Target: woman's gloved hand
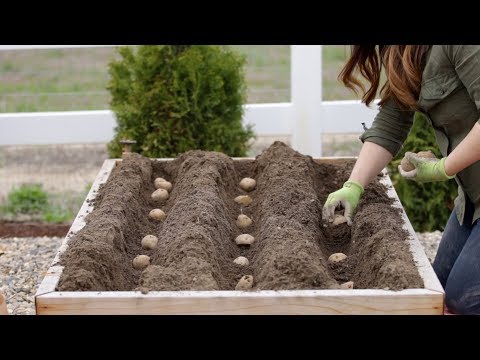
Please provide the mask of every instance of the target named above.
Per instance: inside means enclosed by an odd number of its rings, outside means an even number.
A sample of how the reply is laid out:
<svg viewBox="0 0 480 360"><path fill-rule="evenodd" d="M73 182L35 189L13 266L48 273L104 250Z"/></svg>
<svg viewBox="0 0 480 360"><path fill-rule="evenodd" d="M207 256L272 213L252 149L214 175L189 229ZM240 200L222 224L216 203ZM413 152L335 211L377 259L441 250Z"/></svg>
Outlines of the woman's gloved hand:
<svg viewBox="0 0 480 360"><path fill-rule="evenodd" d="M422 183L438 181L443 181L451 179L455 177L455 174L451 176L447 175L445 171L445 162L446 158L438 159L434 157L422 157L412 152L406 152L404 157L416 168L410 171L405 171L400 164L398 168L400 175L407 179Z"/></svg>
<svg viewBox="0 0 480 360"><path fill-rule="evenodd" d="M358 204L360 198L364 191L363 186L357 182L350 180L345 182L342 188L330 194L329 195L324 205L322 212L322 217L324 221L332 222L334 219L335 208L342 206L345 210L344 215L347 220L347 224L350 225L352 224L352 216Z"/></svg>

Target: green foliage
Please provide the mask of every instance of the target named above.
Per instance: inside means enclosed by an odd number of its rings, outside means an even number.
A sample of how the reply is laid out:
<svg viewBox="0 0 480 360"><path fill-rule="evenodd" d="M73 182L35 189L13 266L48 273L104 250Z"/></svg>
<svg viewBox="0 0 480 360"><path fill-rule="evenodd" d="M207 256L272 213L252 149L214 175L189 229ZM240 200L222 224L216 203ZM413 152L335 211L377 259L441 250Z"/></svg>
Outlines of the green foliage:
<svg viewBox="0 0 480 360"><path fill-rule="evenodd" d="M88 194L90 190L93 185L93 183L92 182L88 182L85 186L83 192L82 196L83 195L84 195L83 198L85 198Z"/></svg>
<svg viewBox="0 0 480 360"><path fill-rule="evenodd" d="M28 219L32 221L44 221L50 223L71 223L78 212L92 185L90 182L81 192L48 193L44 191L41 184L23 184L19 187L14 189L9 192L5 205L0 206L0 214L8 220Z"/></svg>
<svg viewBox="0 0 480 360"><path fill-rule="evenodd" d="M69 223L73 221L85 199L93 183L87 183L82 192L62 192L49 194L49 207L43 214L43 220L52 223Z"/></svg>
<svg viewBox="0 0 480 360"><path fill-rule="evenodd" d="M43 220L48 223L67 223L72 221L75 215L66 209L59 207L51 207L45 211L43 215Z"/></svg>
<svg viewBox="0 0 480 360"><path fill-rule="evenodd" d="M242 121L243 108L246 98L246 87L243 67L245 63L245 58L229 48L222 46L190 45L175 46L171 45L139 46L136 51L128 47L119 48L120 60L112 61L109 65L110 80L107 88L112 96L111 107L117 118L116 134L108 149L111 157L120 157L121 153L120 139L129 139L138 141L131 150L149 157L175 157L179 154L192 149L198 149L223 152L230 156L245 156L248 150L248 142L254 135L251 127L243 128Z"/></svg>
<svg viewBox="0 0 480 360"><path fill-rule="evenodd" d="M4 208L5 212L14 214L16 213L29 214L31 215L40 213L48 207L48 195L43 189L41 184L22 184L21 186L10 191L7 197L7 203Z"/></svg>
<svg viewBox="0 0 480 360"><path fill-rule="evenodd" d="M402 178L398 171L398 167L406 151L416 152L430 150L440 159L442 156L436 144L436 140L434 132L427 119L420 113L416 113L413 127L401 151L390 164L389 171L394 187L415 230L421 232L439 230L443 230L454 206L453 202L457 194L457 183L453 180L421 184Z"/></svg>

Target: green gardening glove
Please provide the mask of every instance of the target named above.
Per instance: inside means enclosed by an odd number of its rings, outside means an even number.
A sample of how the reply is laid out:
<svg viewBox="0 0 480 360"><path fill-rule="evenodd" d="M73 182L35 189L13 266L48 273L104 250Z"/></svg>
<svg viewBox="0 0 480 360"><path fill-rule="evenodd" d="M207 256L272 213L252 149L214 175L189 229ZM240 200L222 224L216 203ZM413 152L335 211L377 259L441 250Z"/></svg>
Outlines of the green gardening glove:
<svg viewBox="0 0 480 360"><path fill-rule="evenodd" d="M364 191L363 186L357 182L350 180L345 182L342 188L330 194L329 195L324 205L322 212L322 217L324 221L332 222L334 219L335 208L342 206L345 210L344 215L347 220L347 224L350 225L352 224L352 216L358 204L360 198Z"/></svg>
<svg viewBox="0 0 480 360"><path fill-rule="evenodd" d="M455 174L451 176L447 175L445 171L445 157L441 159L434 158L421 157L414 153L410 152L406 152L404 157L416 168L410 171L404 171L400 164L398 168L401 175L406 179L415 181L421 183L431 182L438 181L443 181L451 179L455 177Z"/></svg>

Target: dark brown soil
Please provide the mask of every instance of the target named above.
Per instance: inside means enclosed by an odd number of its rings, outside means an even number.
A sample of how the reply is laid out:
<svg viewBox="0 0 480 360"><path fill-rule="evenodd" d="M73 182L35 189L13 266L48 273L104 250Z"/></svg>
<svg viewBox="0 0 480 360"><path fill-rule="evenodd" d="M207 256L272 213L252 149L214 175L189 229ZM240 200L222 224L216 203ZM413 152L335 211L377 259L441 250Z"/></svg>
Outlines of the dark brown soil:
<svg viewBox="0 0 480 360"><path fill-rule="evenodd" d="M13 237L40 237L44 236L53 237L65 237L71 225L69 224L53 224L30 222L26 222L4 221L0 220L0 238Z"/></svg>
<svg viewBox="0 0 480 360"><path fill-rule="evenodd" d="M353 280L355 288L387 288L393 290L424 287L408 248L407 237L399 211L391 206L393 200L387 197L385 187L376 181L367 187L358 208L351 227L345 224L332 227L321 222L321 209L329 193L338 189L347 179L354 164L352 160L318 164L310 157L302 155L280 142L276 142L254 160L235 161L223 154L214 152L190 151L171 161L155 161L133 153L116 167L96 198L94 211L87 216L87 225L75 235L60 261L65 267L58 286L61 291L94 290L233 290L242 275L254 275L253 290L310 289L338 288L341 283ZM155 190L153 182L156 177L163 177L174 184L169 199L162 203L154 202L149 195ZM237 186L243 177L256 178L257 186L249 194L254 201L244 208L233 201L236 196L248 194ZM151 256L151 265L142 271L133 269L132 260L138 253ZM155 250L142 250L140 242L146 234L156 235L159 241ZM249 248L235 245L235 237L246 232L256 238ZM254 223L243 231L234 224L239 213L247 214ZM159 207L167 213L166 220L159 223L148 218L149 210ZM343 252L348 256L346 260L333 266L327 258L334 252ZM250 263L245 268L232 262L238 256L246 256Z"/></svg>

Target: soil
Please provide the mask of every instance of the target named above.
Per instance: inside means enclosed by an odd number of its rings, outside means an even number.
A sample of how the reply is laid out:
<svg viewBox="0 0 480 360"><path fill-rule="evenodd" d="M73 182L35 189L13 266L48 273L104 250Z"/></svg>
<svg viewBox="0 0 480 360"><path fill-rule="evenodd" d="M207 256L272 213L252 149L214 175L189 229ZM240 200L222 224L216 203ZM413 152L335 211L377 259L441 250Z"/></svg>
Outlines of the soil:
<svg viewBox="0 0 480 360"><path fill-rule="evenodd" d="M52 224L32 222L24 222L6 221L0 220L0 238L19 237L40 237L44 236L53 237L65 237L67 234L71 224Z"/></svg>
<svg viewBox="0 0 480 360"><path fill-rule="evenodd" d="M86 226L74 236L60 262L65 267L57 288L61 291L202 290L233 290L243 275L254 275L253 290L314 289L338 289L343 282L354 281L354 288L395 290L424 287L407 244L408 233L402 229L403 221L398 210L392 207L393 200L386 195L386 188L377 179L367 187L358 207L351 227L344 223L334 227L321 222L321 211L328 194L340 188L347 179L354 164L354 160L317 164L311 157L302 155L281 142L276 142L253 160L234 160L219 152L189 151L172 161L156 161L132 153L116 166L105 185L101 187L94 202L94 210L86 217ZM155 177L162 177L174 184L169 198L162 203L151 200ZM133 258L141 253L150 256L150 265L144 270L135 270L132 265ZM142 250L141 239L149 233L159 238L157 249ZM237 186L244 176L256 179L257 187L248 193ZM237 246L234 239L243 232L254 236L255 242L249 246ZM240 212L253 219L253 224L242 230L234 224ZM162 208L168 217L161 223L149 218L148 214L152 208ZM336 264L328 263L328 257L335 252L345 253L348 259ZM254 201L246 207L234 202L235 196L249 194ZM249 265L243 266L232 263L239 255L249 259Z"/></svg>

